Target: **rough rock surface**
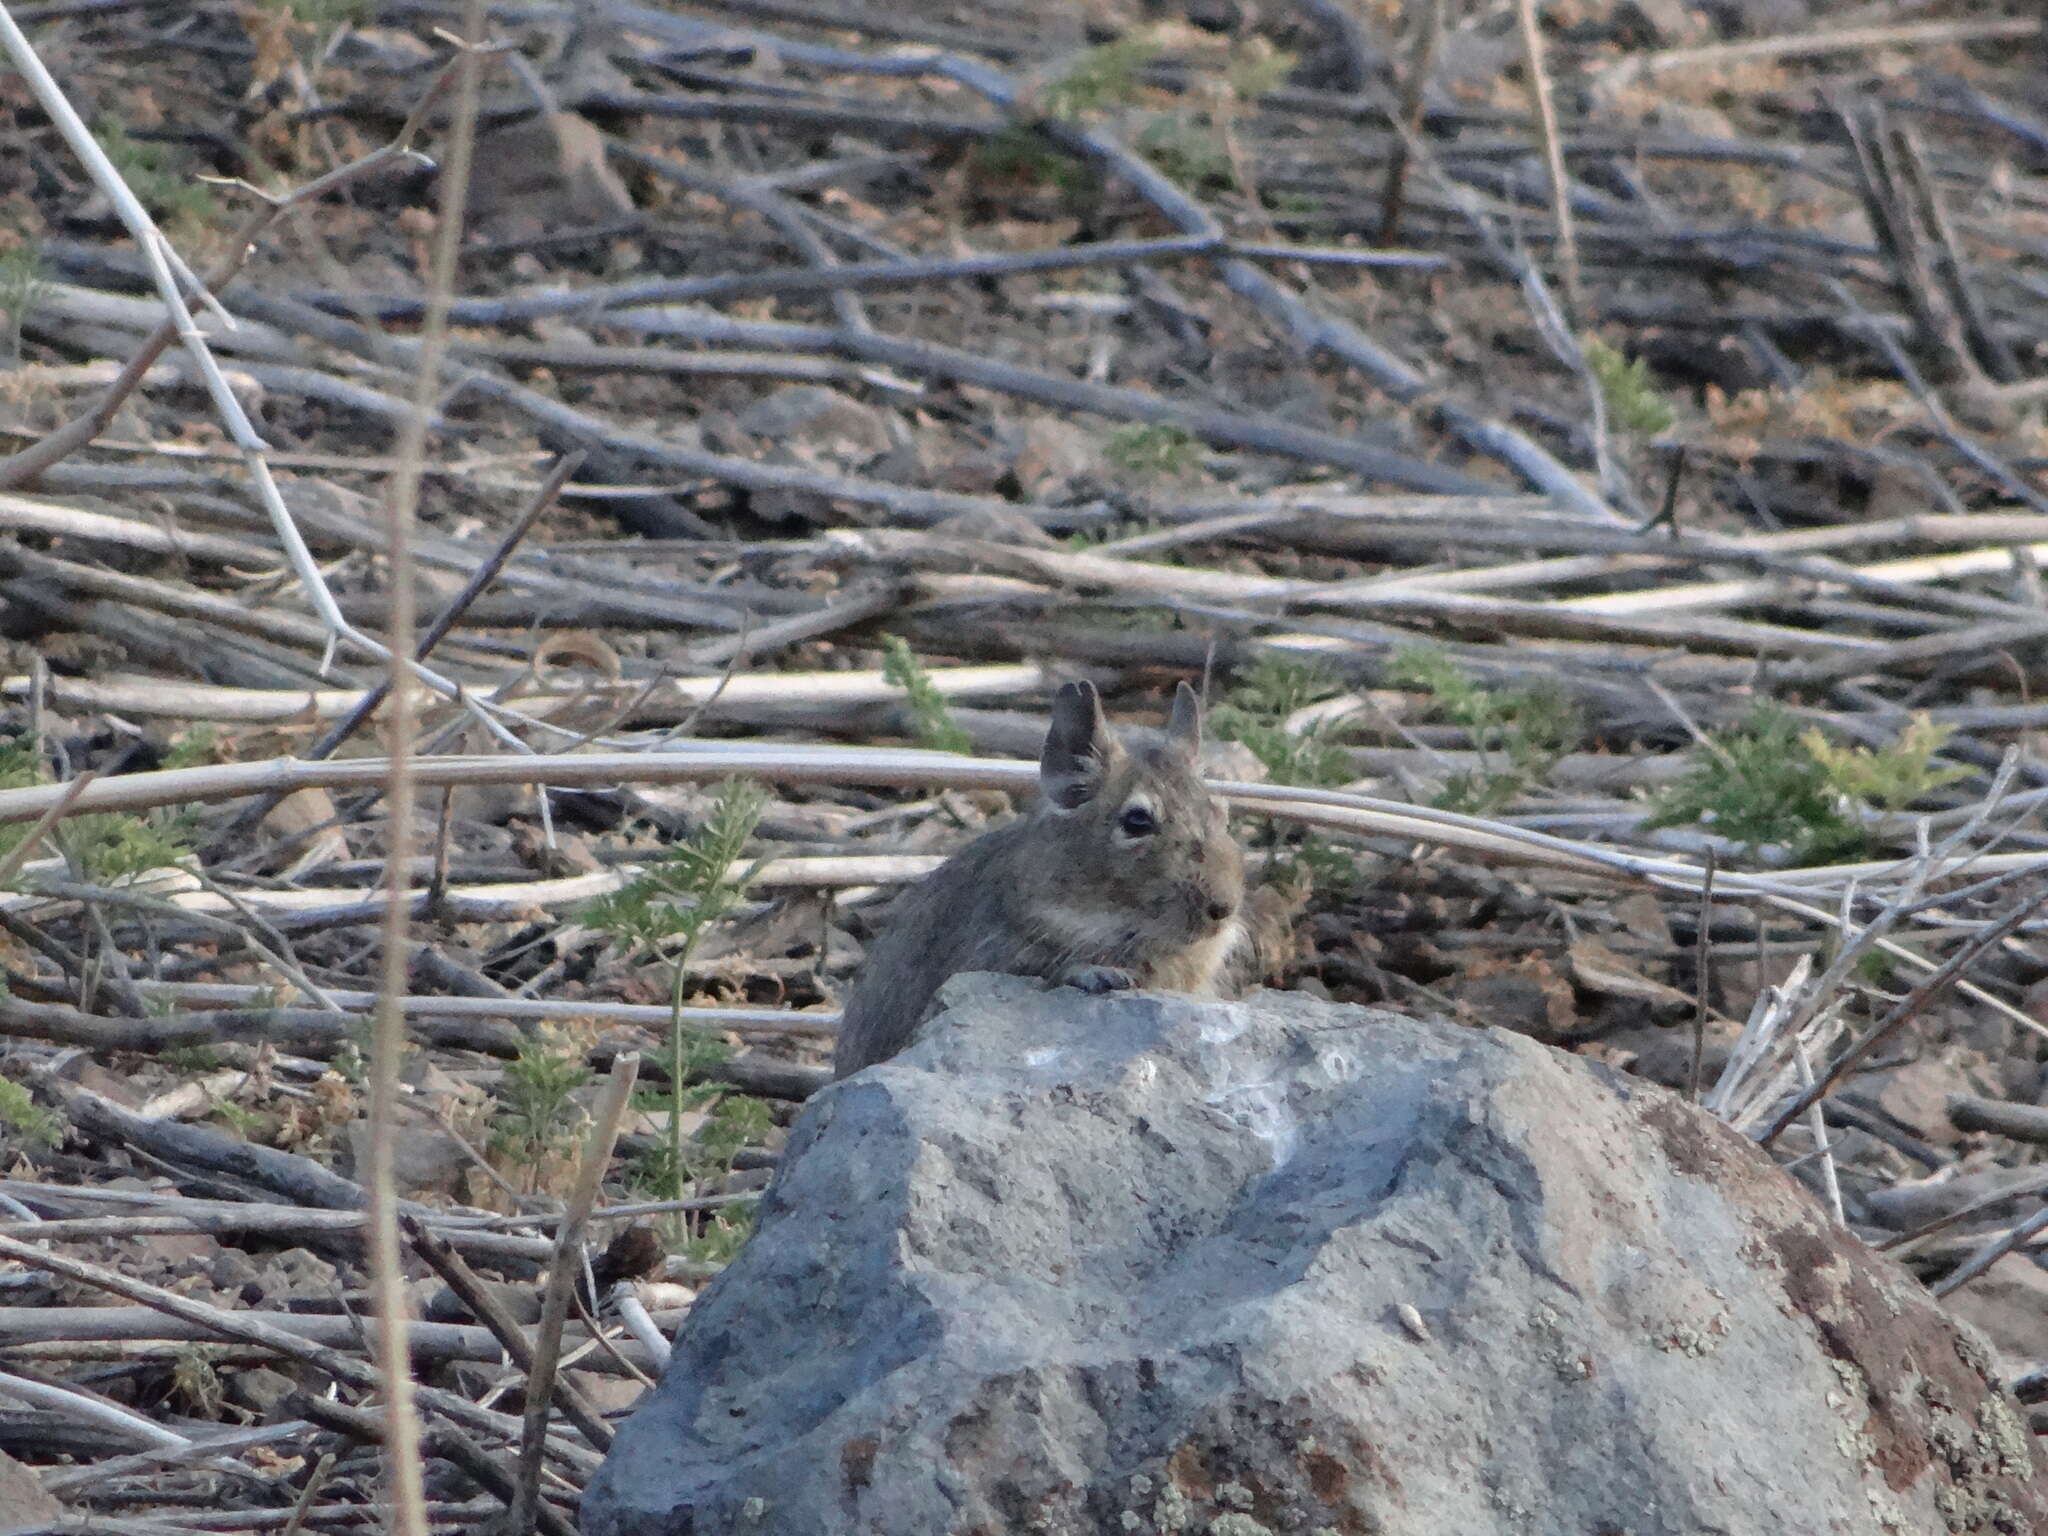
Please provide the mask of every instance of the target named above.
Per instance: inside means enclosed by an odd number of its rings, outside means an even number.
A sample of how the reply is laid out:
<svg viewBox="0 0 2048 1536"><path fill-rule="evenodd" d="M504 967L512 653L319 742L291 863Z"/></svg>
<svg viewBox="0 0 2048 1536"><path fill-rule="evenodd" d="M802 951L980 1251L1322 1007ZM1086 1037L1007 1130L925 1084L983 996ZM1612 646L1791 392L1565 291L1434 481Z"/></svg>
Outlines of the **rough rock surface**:
<svg viewBox="0 0 2048 1536"><path fill-rule="evenodd" d="M31 1469L0 1451L0 1536L10 1532L29 1530L45 1524L61 1524L67 1519L67 1513L58 1500L43 1490L39 1480Z"/></svg>
<svg viewBox="0 0 2048 1536"><path fill-rule="evenodd" d="M589 1536L732 1533L1382 1533L1386 1536L1696 1536L1700 1533L2016 1533L2048 1530L2048 1476L2016 1407L1988 1381L1985 1349L1906 1276L1844 1234L1752 1145L1662 1091L1519 1038L1269 993L1235 1004L1141 995L1088 998L1004 978L964 977L949 985L950 1009L907 1054L823 1091L804 1112L752 1243L696 1304L661 1385L627 1424L583 1505Z"/></svg>

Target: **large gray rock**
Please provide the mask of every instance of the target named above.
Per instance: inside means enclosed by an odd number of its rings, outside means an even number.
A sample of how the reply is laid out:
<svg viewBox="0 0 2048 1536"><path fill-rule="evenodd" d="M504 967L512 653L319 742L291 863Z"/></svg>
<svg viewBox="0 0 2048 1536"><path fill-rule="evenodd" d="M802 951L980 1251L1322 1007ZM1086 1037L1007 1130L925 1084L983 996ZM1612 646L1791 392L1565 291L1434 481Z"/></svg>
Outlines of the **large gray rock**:
<svg viewBox="0 0 2048 1536"><path fill-rule="evenodd" d="M1127 994L1094 999L1002 978L969 977L916 1048L820 1093L803 1113L751 1244L695 1305L661 1385L627 1424L583 1504L589 1536L737 1533L1119 1533L1658 1536L2048 1531L2048 1477L2017 1409L1987 1378L1986 1352L1906 1276L1842 1232L1753 1145L1662 1092L1520 1038L1267 993L1237 1004Z"/></svg>

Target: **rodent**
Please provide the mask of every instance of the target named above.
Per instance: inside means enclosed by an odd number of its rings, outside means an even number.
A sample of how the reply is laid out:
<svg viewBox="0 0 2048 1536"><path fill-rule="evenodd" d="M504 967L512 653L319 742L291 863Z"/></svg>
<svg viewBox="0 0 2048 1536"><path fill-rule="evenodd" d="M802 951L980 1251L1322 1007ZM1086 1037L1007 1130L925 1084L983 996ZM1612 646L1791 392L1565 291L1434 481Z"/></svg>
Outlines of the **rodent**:
<svg viewBox="0 0 2048 1536"><path fill-rule="evenodd" d="M933 1012L938 987L956 973L979 970L1035 977L1098 992L1133 986L1211 994L1246 937L1244 864L1221 802L1209 792L1198 773L1202 705L1185 680L1176 689L1169 725L1157 741L1124 746L1111 731L1091 683L1067 683L1057 692L1040 761L1039 800L1028 814L978 837L899 899L888 927L870 948L845 1005L835 1053L835 1077L843 1077L899 1053Z"/></svg>

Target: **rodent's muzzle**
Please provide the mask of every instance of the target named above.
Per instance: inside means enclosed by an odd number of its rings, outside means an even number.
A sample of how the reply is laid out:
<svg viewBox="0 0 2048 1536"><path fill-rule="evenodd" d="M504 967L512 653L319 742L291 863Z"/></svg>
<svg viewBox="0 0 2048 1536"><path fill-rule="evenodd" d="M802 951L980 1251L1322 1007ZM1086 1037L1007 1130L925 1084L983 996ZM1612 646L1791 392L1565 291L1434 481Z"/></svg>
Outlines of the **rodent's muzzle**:
<svg viewBox="0 0 2048 1536"><path fill-rule="evenodd" d="M1238 902L1234 896L1195 886L1184 886L1182 892L1185 909L1194 928L1199 932L1211 932L1219 930L1237 916Z"/></svg>

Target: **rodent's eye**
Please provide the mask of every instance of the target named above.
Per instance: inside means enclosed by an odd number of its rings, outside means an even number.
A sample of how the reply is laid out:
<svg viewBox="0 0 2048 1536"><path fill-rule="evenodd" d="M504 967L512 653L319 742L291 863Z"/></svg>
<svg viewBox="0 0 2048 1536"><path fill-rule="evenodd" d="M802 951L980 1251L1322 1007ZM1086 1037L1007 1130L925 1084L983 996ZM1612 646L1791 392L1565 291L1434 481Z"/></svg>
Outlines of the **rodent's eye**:
<svg viewBox="0 0 2048 1536"><path fill-rule="evenodd" d="M1119 819L1119 827L1127 836L1138 837L1150 835L1157 830L1157 823L1152 811L1141 805L1132 805L1124 810Z"/></svg>

